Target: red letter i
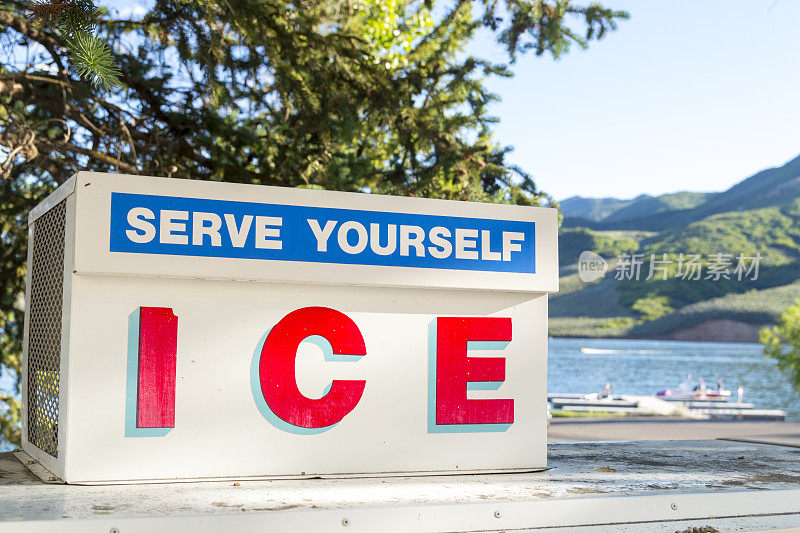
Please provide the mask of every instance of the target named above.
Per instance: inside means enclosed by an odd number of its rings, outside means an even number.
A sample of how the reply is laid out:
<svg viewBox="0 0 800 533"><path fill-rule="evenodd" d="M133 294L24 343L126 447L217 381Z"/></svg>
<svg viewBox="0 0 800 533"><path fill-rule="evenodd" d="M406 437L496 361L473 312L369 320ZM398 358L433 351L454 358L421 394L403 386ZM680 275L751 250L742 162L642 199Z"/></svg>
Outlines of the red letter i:
<svg viewBox="0 0 800 533"><path fill-rule="evenodd" d="M138 357L138 380L136 426L140 428L173 428L175 424L177 329L178 317L174 315L172 308L152 307L140 307L139 348Z"/></svg>

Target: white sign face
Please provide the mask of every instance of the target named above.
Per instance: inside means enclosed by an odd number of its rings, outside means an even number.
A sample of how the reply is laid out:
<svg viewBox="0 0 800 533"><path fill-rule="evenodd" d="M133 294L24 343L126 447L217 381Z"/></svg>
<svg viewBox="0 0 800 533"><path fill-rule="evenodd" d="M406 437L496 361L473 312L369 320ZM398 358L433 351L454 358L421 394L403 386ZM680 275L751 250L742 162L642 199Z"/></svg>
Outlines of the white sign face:
<svg viewBox="0 0 800 533"><path fill-rule="evenodd" d="M68 202L57 458L23 438L26 450L69 483L161 479L510 470L543 468L546 464L546 415L547 293L557 289L556 214L554 210L100 174L80 173L58 193ZM52 203L32 212L33 228Z"/></svg>

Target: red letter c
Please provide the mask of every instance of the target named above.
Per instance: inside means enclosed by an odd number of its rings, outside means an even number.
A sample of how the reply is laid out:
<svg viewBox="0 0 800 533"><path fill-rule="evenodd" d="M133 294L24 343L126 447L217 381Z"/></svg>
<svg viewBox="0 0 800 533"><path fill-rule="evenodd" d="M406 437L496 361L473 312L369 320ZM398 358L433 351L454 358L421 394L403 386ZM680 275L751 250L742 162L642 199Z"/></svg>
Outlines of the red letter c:
<svg viewBox="0 0 800 533"><path fill-rule="evenodd" d="M276 416L293 426L307 428L321 428L330 426L342 420L358 404L365 387L365 380L333 380L329 392L320 399L309 399L298 390L295 372L295 360L298 347L303 340L312 335L323 336L330 344L334 354L360 356L366 355L365 343L358 327L347 315L333 309L322 307L307 307L293 311L280 320L268 335L263 346L259 363L259 378L264 400Z"/></svg>

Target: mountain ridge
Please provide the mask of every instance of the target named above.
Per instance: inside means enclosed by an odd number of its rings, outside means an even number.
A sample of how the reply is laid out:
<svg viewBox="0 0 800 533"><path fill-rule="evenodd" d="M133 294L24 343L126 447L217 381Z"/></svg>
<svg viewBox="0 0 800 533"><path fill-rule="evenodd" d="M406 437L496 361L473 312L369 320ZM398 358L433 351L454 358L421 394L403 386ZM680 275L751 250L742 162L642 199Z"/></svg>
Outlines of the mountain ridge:
<svg viewBox="0 0 800 533"><path fill-rule="evenodd" d="M779 167L767 168L744 179L722 192L696 193L685 191L656 196L642 195L628 201L611 198L594 199L575 196L566 199L560 204L564 218L564 227L585 227L598 230L660 230L689 221L696 221L711 215L744 208L750 208L785 205L792 198L800 196L800 154ZM645 216L624 216L624 210L636 212L635 205L640 204L639 211L646 211L649 207L640 205L655 200L667 204L670 197L702 199L698 204L687 208L651 210ZM605 204L608 212L600 218L579 207L590 204L593 200ZM623 217L619 218L622 210ZM618 206L614 210L611 206Z"/></svg>

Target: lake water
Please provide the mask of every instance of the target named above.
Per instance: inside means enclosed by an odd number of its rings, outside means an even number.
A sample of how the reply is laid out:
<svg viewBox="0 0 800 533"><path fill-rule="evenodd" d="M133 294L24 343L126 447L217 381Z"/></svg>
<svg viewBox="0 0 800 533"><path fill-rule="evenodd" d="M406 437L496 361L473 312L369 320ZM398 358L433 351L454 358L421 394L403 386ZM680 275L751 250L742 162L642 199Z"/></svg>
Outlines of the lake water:
<svg viewBox="0 0 800 533"><path fill-rule="evenodd" d="M599 392L607 381L612 383L614 394L651 395L666 388L675 388L690 375L695 379L703 378L709 388L716 388L717 379L722 379L725 388L732 391L734 399L739 385L744 386L744 402L753 403L757 409L781 409L787 412L787 419L800 420L800 393L794 391L788 379L777 367L775 361L765 359L760 344L633 340L577 339L549 339L548 390L554 393L588 393ZM583 353L580 348L587 348L593 353Z"/></svg>

